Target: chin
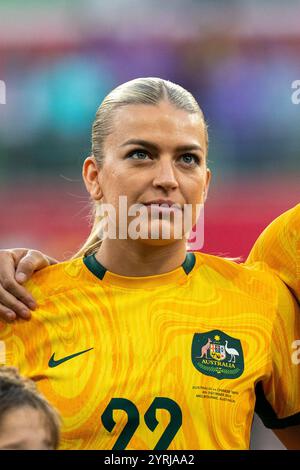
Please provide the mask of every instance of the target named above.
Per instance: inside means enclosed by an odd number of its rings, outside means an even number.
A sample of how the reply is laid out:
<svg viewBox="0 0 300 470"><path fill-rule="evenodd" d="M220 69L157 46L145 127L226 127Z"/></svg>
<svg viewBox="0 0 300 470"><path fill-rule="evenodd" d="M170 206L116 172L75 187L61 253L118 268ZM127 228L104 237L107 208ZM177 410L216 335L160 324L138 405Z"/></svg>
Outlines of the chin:
<svg viewBox="0 0 300 470"><path fill-rule="evenodd" d="M159 226L156 222L152 227L152 234L151 232L151 228L149 229L147 234L147 238L140 238L141 242L150 246L164 246L178 242L184 240L184 235L181 230L177 229L177 233L175 233L174 226L173 224L170 224L163 226L160 220ZM178 237L180 233L180 238Z"/></svg>
<svg viewBox="0 0 300 470"><path fill-rule="evenodd" d="M173 244L174 243L179 241L175 239L153 239L147 238L149 239L139 239L139 241L145 245L150 246L165 246Z"/></svg>

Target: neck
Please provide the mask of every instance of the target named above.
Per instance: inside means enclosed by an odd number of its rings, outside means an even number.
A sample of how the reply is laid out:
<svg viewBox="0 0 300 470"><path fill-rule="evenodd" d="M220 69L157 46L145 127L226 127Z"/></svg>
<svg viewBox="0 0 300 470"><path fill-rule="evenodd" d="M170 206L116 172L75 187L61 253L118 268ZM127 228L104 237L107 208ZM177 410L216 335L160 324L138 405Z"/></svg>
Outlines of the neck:
<svg viewBox="0 0 300 470"><path fill-rule="evenodd" d="M129 239L125 240L117 240L105 239L102 243L96 254L96 258L107 270L119 275L128 276L147 276L166 273L179 267L184 261L186 257L186 240L177 240L167 245L150 245L134 240Z"/></svg>

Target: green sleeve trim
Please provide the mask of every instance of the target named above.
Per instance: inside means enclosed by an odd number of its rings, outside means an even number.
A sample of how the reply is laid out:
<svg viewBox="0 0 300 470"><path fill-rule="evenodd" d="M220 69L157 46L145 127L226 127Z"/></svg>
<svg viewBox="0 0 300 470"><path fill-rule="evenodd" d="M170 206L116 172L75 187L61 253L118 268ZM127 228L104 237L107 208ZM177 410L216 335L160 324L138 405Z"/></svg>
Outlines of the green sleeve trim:
<svg viewBox="0 0 300 470"><path fill-rule="evenodd" d="M282 418L278 418L272 407L266 398L263 389L262 382L258 382L255 387L256 399L255 411L261 419L263 423L267 428L274 429L281 429L286 428L292 426L300 425L300 412L288 417Z"/></svg>

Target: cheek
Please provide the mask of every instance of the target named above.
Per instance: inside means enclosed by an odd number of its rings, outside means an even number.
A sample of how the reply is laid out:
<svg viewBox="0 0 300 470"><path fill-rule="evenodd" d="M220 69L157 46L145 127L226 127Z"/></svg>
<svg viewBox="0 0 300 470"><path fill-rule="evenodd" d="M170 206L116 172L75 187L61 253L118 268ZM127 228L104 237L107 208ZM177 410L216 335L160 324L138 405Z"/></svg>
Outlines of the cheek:
<svg viewBox="0 0 300 470"><path fill-rule="evenodd" d="M113 166L108 165L103 168L103 173L102 173L100 182L102 187L104 198L103 197L104 202L112 204L116 207L117 202L120 195L126 194L124 190L126 189L126 179L125 175L120 174L120 172L116 170Z"/></svg>
<svg viewBox="0 0 300 470"><path fill-rule="evenodd" d="M192 180L188 183L190 184L185 185L185 189L183 193L185 201L190 204L199 204L203 203L203 194L205 186L205 184L204 179L196 178L198 179Z"/></svg>
<svg viewBox="0 0 300 470"><path fill-rule="evenodd" d="M185 185L185 190L183 194L186 206L185 214L186 220L191 220L190 230L196 223L200 223L201 218L203 214L204 195L205 183L204 178L197 177L190 180L188 185Z"/></svg>
<svg viewBox="0 0 300 470"><path fill-rule="evenodd" d="M144 179L142 175L139 175L135 172L128 172L128 170L123 171L112 169L112 171L106 171L103 175L103 193L105 197L105 201L112 204L117 208L119 205L119 197L123 196L127 197L128 206L136 203L140 198L140 194L143 193L146 184Z"/></svg>

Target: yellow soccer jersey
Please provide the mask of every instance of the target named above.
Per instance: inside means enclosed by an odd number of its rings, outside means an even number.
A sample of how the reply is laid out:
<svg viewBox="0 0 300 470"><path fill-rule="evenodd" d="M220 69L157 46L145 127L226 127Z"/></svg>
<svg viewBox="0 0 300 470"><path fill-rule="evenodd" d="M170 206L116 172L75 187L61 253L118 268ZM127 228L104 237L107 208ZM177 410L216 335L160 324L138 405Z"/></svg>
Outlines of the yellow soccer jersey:
<svg viewBox="0 0 300 470"><path fill-rule="evenodd" d="M210 255L190 252L182 266L168 273L143 277L125 277L110 272L98 263L94 255L49 267L35 274L27 284L39 306L29 323L23 320L0 326L3 363L19 367L21 373L36 381L40 390L59 411L63 419L61 449L111 449L147 450L248 449L255 402L258 412L268 427L283 427L300 423L300 366L293 354L292 344L300 337L300 313L296 302L284 284L275 276Z"/></svg>
<svg viewBox="0 0 300 470"><path fill-rule="evenodd" d="M276 272L277 275L284 281L294 294L300 303L300 203L298 205L281 215L270 224L263 232L255 243L247 260L247 264L251 263L255 261L260 261L265 263Z"/></svg>

